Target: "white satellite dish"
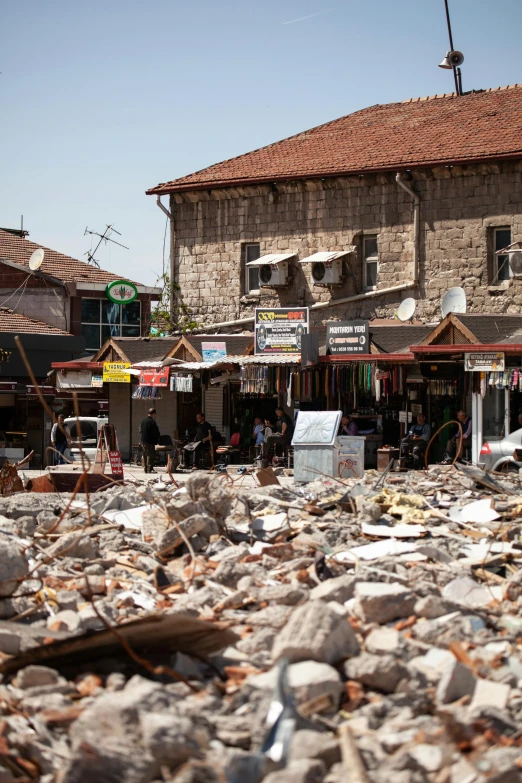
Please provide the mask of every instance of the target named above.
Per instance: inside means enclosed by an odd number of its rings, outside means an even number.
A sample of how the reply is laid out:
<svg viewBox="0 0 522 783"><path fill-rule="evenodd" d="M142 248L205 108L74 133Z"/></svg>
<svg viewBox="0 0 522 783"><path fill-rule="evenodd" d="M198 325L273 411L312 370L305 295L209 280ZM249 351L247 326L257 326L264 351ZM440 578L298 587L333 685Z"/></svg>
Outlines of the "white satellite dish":
<svg viewBox="0 0 522 783"><path fill-rule="evenodd" d="M466 313L467 305L465 291L460 287L453 287L448 290L442 299L441 306L442 316L445 318L450 313Z"/></svg>
<svg viewBox="0 0 522 783"><path fill-rule="evenodd" d="M33 271L37 271L43 263L44 257L44 250L40 248L33 252L29 260L29 268Z"/></svg>
<svg viewBox="0 0 522 783"><path fill-rule="evenodd" d="M413 316L415 312L416 306L416 300L410 297L403 300L400 305L397 311L397 316L399 320L404 322L410 320Z"/></svg>

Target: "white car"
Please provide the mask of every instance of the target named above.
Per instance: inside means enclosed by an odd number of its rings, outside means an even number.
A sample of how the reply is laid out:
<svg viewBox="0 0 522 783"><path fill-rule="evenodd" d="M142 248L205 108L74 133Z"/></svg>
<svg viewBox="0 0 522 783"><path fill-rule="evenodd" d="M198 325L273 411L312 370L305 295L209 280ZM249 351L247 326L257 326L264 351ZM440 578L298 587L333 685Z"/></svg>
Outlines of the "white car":
<svg viewBox="0 0 522 783"><path fill-rule="evenodd" d="M108 423L108 417L88 417L80 416L77 421L76 416L64 420L68 428L72 443L70 450L70 459L77 462L81 460L80 454L81 454L78 444L80 441L80 430L81 432L81 443L83 454L87 456L92 466L94 463L98 440L98 434L102 426Z"/></svg>
<svg viewBox="0 0 522 783"><path fill-rule="evenodd" d="M517 473L521 465L515 455L516 450L522 451L522 429L518 429L501 439L493 441L486 441L482 446L479 457L479 464L487 470L492 470L506 472L512 471Z"/></svg>

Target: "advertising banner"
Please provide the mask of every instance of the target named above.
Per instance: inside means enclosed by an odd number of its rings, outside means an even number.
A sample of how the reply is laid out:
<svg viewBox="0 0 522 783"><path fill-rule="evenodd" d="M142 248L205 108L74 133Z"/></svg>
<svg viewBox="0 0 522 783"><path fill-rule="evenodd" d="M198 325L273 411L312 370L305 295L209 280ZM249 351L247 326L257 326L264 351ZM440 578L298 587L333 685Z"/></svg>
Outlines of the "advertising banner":
<svg viewBox="0 0 522 783"><path fill-rule="evenodd" d="M139 384L141 386L159 387L168 388L169 376L169 367L164 367L159 369L149 368L141 369L140 373Z"/></svg>
<svg viewBox="0 0 522 783"><path fill-rule="evenodd" d="M368 321L362 320L356 320L352 321L327 322L326 351L327 355L345 354L355 354L357 353L366 354L370 353L369 332L369 326Z"/></svg>
<svg viewBox="0 0 522 783"><path fill-rule="evenodd" d="M501 352L497 353L465 353L465 371L482 372L503 372L505 369L505 354Z"/></svg>
<svg viewBox="0 0 522 783"><path fill-rule="evenodd" d="M256 308L255 315L255 354L265 355L270 354L297 354L301 353L302 336L308 333L309 327L309 315L308 308Z"/></svg>
<svg viewBox="0 0 522 783"><path fill-rule="evenodd" d="M123 469L121 454L119 451L111 451L111 449L108 453L111 469L112 474L119 476L122 476L124 472Z"/></svg>
<svg viewBox="0 0 522 783"><path fill-rule="evenodd" d="M105 362L103 366L103 383L130 383L131 379L131 376L129 371L131 367L131 363L119 362Z"/></svg>
<svg viewBox="0 0 522 783"><path fill-rule="evenodd" d="M226 342L202 342L202 357L204 362L212 362L226 357L227 355Z"/></svg>

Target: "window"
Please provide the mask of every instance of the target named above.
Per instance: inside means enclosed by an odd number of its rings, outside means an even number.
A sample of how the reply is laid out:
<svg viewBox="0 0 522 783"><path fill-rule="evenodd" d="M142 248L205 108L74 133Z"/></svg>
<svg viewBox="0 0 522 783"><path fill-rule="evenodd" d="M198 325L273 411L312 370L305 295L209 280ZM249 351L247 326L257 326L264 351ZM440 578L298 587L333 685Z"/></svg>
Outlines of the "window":
<svg viewBox="0 0 522 783"><path fill-rule="evenodd" d="M90 443L96 445L97 441L97 427L90 422L82 421L81 420L79 428L75 422L70 428L70 436L73 441L79 441L79 430L81 430L81 440L83 445Z"/></svg>
<svg viewBox="0 0 522 783"><path fill-rule="evenodd" d="M511 273L508 254L500 255L496 255L497 251L503 249L511 244L511 229L507 227L493 228L493 252L492 275L492 283L497 284L510 279Z"/></svg>
<svg viewBox="0 0 522 783"><path fill-rule="evenodd" d="M378 263L378 257L377 236L363 236L363 284L365 289L371 289L377 287Z"/></svg>
<svg viewBox="0 0 522 783"><path fill-rule="evenodd" d="M244 251L245 277L245 294L253 292L258 292L259 288L259 267L250 267L246 265L250 262L259 259L260 255L260 243L251 243L243 245Z"/></svg>
<svg viewBox="0 0 522 783"><path fill-rule="evenodd" d="M141 333L141 303L137 300L131 303L120 305L104 299L83 298L81 305L81 332L86 341L86 351L96 351L111 337L139 337Z"/></svg>

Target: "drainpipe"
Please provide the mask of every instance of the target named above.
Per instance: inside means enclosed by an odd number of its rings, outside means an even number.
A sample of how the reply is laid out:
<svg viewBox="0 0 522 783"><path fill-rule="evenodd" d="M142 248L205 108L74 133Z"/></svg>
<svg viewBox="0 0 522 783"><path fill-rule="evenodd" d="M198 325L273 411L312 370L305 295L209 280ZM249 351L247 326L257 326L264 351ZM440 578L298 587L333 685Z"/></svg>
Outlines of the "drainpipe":
<svg viewBox="0 0 522 783"><path fill-rule="evenodd" d="M415 284L419 285L419 266L420 230L420 197L412 188L409 184L402 179L402 175L399 171L396 175L396 183L411 196L414 202L414 273L413 275Z"/></svg>
<svg viewBox="0 0 522 783"><path fill-rule="evenodd" d="M167 217L169 219L170 231L169 273L170 283L169 307L170 311L171 323L174 323L176 319L175 308L175 299L173 285L175 278L175 239L176 241L174 222L174 217L171 211L162 204L160 195L157 195L156 202L157 205Z"/></svg>
<svg viewBox="0 0 522 783"><path fill-rule="evenodd" d="M336 299L332 299L326 302L319 302L314 304L309 307L310 310L322 309L366 299L397 292L410 288L415 287L416 281L410 281L403 284L387 288L370 291L353 296ZM233 326L250 323L254 321L254 316L244 318L206 325L191 331L196 332L208 329L213 329Z"/></svg>

